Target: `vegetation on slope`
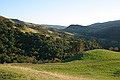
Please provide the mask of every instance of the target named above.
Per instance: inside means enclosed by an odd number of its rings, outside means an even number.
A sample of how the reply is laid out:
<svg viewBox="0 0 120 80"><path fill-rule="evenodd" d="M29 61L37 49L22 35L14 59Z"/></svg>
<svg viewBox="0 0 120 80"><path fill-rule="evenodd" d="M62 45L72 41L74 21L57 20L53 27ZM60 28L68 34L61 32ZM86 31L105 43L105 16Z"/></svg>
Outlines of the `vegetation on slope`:
<svg viewBox="0 0 120 80"><path fill-rule="evenodd" d="M93 79L100 80L119 80L120 76L120 53L115 52L106 50L94 50L90 51L87 51L85 52L83 57L81 59L83 60L80 60L80 57L82 57L78 55L74 57L73 61L72 62L62 63L48 64L44 65L32 66L31 67L38 70L43 70L52 72L57 73L65 74L66 75L70 75L78 77L90 77L88 78L95 80ZM75 59L77 60L74 61L74 59ZM103 58L101 57L102 55L103 57ZM79 61L78 59L79 56Z"/></svg>
<svg viewBox="0 0 120 80"><path fill-rule="evenodd" d="M96 61L105 61L109 60L107 61L112 60L120 60L120 53L119 52L109 51L111 50L98 49L94 49L96 50L85 51L84 53L78 54L65 60L66 61L70 62L68 61L78 60L89 61L93 61L91 60Z"/></svg>
<svg viewBox="0 0 120 80"><path fill-rule="evenodd" d="M84 56L82 60L78 60L78 59L74 61L63 63L52 63L40 64L42 65L38 64L11 64L11 66L18 66L30 68L35 69L35 70L45 72L43 71L49 72L54 74L65 75L69 77L70 77L74 76L75 77L71 79L73 79L77 78L77 80L81 80L81 77L84 80L119 80L120 76L120 53L118 53L106 50L97 50L99 49L96 50L88 51L83 54L87 54L87 55ZM91 58L87 59L86 58L88 55L89 54L96 54L98 55L97 56L95 55L89 55L90 57ZM102 58L100 60L99 55L102 56L106 56L103 60L101 60ZM111 57L109 56L108 58L107 55L111 55ZM76 55L74 59L78 58L76 57ZM96 59L92 59L94 58L96 57ZM80 57L79 55L78 57ZM100 53L98 54L97 53Z"/></svg>
<svg viewBox="0 0 120 80"><path fill-rule="evenodd" d="M85 50L89 50L93 49L100 48L100 45L95 41L97 40L91 40L77 39L72 36L70 36L63 34L58 34L60 33L50 31L45 28L41 26L37 26L33 28L29 27L25 25L14 23L10 20L6 18L2 17L0 17L0 53L0 63L13 63L11 62L18 63L16 62L21 63L38 63L53 62L60 61L76 54L80 53Z"/></svg>
<svg viewBox="0 0 120 80"><path fill-rule="evenodd" d="M115 52L107 50L90 50L92 51L87 51L84 53L83 54L81 59L86 60L97 60L101 61L112 60L120 60L120 53L119 52Z"/></svg>
<svg viewBox="0 0 120 80"><path fill-rule="evenodd" d="M12 66L9 64L5 64L7 65L0 65L0 80L64 80L68 79L67 76L65 76L62 78L58 77L60 76L56 74L56 75L51 73L45 72L44 70L44 72L31 69L32 68L28 68L17 66Z"/></svg>
<svg viewBox="0 0 120 80"><path fill-rule="evenodd" d="M77 55L75 55L75 56L68 59L66 59L66 61L77 60L89 60L87 61L91 60L101 61L105 61L109 60L107 61L112 60L120 60L120 53L118 52L111 51L107 50L99 49L95 49L97 50L93 50L87 51L81 54Z"/></svg>
<svg viewBox="0 0 120 80"><path fill-rule="evenodd" d="M92 37L92 38L96 39L99 43L99 44L103 46L104 49L109 49L111 47L115 48L116 46L119 50L120 52L120 35L119 37L120 31L120 20L116 20L118 21L113 21L102 23L97 23L90 25L86 26L76 25L71 25L64 29L64 31L70 32L74 34L76 36L80 38L82 38L80 37L88 39Z"/></svg>
<svg viewBox="0 0 120 80"><path fill-rule="evenodd" d="M82 60L77 60L65 63L54 63L38 64L17 64L19 63L13 64L4 64L0 65L0 79L5 80L33 80L31 79L36 80L82 80L80 79L85 80L119 80L120 76L120 53L115 52L106 50L98 50L98 49L96 50L87 51L83 54L85 54L82 58ZM105 56L104 58L100 57L99 59L99 56ZM75 55L74 59L78 58ZM82 57L80 56L78 55L78 57ZM89 59L88 57L89 55Z"/></svg>

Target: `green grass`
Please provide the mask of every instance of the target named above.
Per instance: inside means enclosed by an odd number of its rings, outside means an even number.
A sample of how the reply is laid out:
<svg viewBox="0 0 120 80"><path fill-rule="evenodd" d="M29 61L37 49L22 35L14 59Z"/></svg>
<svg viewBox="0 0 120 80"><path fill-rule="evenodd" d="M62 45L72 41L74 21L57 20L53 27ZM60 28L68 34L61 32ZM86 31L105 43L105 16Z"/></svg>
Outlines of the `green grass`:
<svg viewBox="0 0 120 80"><path fill-rule="evenodd" d="M89 61L102 61L115 60L120 60L120 52L116 52L102 49L95 49L97 50L92 50L84 52L83 54L79 54L74 56L70 58L65 60L67 62L73 61L76 60Z"/></svg>
<svg viewBox="0 0 120 80"><path fill-rule="evenodd" d="M60 79L50 75L48 73L42 72L35 70L34 70L30 68L22 67L18 66L14 66L12 65L11 67L11 64L2 64L4 65L0 65L0 80L60 80Z"/></svg>
<svg viewBox="0 0 120 80"><path fill-rule="evenodd" d="M11 64L9 65L12 67L6 66L10 64L2 65L0 65L0 80L47 80L46 77L50 77L49 78L48 80L120 80L120 54L119 52L115 52L106 50L99 49L101 50L94 50L83 52L85 53L81 56L82 55L77 55L69 59L67 59L71 62L60 63L56 63L38 64ZM24 69L17 68L15 67L21 67ZM37 74L32 74L35 73ZM10 77L11 76L13 77Z"/></svg>
<svg viewBox="0 0 120 80"><path fill-rule="evenodd" d="M109 61L103 62L105 61L101 62L88 62L76 61L78 62L67 63L59 64L61 63L57 64L57 63L52 64L36 65L31 65L33 64L29 65L29 67L30 67L37 70L50 72L69 76L81 77L90 78L90 79L93 78L97 80L119 80L120 76L120 61ZM26 65L28 66L28 64Z"/></svg>
<svg viewBox="0 0 120 80"><path fill-rule="evenodd" d="M98 49L96 50L87 51L83 54L82 59L85 60L97 60L101 61L112 60L120 60L120 53L119 52L115 52L107 50Z"/></svg>

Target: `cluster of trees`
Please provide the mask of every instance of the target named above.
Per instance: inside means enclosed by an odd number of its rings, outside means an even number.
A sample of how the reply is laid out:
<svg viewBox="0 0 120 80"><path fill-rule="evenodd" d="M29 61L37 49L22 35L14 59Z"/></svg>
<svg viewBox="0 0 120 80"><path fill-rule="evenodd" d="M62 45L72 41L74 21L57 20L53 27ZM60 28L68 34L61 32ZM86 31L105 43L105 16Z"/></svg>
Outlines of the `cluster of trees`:
<svg viewBox="0 0 120 80"><path fill-rule="evenodd" d="M119 49L118 47L110 47L109 50L113 51L117 51L118 53Z"/></svg>
<svg viewBox="0 0 120 80"><path fill-rule="evenodd" d="M49 36L49 37L45 35L37 33L24 33L20 31L19 27L25 26L23 25L17 24L12 22L8 19L1 17L0 18L0 63L10 63L14 62L17 63L38 63L49 62L60 61L64 59L68 58L76 54L82 53L83 51L88 50L99 48L101 48L101 46L93 39L89 40L81 39L77 39L72 36L70 36L63 34L56 35L60 37L58 38L53 37L55 36Z"/></svg>

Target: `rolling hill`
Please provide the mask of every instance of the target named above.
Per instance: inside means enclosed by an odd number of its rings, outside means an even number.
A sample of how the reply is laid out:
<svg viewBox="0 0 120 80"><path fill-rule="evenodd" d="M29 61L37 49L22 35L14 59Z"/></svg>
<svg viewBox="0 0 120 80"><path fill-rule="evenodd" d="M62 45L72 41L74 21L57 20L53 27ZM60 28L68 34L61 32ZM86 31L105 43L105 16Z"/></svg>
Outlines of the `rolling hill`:
<svg viewBox="0 0 120 80"><path fill-rule="evenodd" d="M65 29L66 27L67 26L56 25L52 25L44 24L40 24L46 27L51 28L61 29Z"/></svg>
<svg viewBox="0 0 120 80"><path fill-rule="evenodd" d="M120 35L119 37L120 31L120 20L115 20L117 21L112 21L101 23L97 23L90 25L86 26L78 25L71 25L64 29L65 32L69 32L75 35L76 37L88 39L93 38L97 40L99 44L103 46L103 48L109 49L111 47L116 47L120 48Z"/></svg>
<svg viewBox="0 0 120 80"><path fill-rule="evenodd" d="M43 26L49 28L64 29L66 28L66 26L57 25L53 25L43 24L38 24L27 22L17 19L11 19L13 22L25 25L30 27Z"/></svg>
<svg viewBox="0 0 120 80"><path fill-rule="evenodd" d="M107 50L99 49L97 49L95 50L86 51L82 54L80 54L67 59L64 61L72 61L76 60L89 61L105 61L116 60L120 60L120 53L118 52L111 51Z"/></svg>
<svg viewBox="0 0 120 80"><path fill-rule="evenodd" d="M0 16L0 50L0 63L15 63L13 62L29 63L33 62L37 63L41 63L50 62L54 61L54 58L59 58L60 60L62 56L66 54L63 53L67 52L67 56L69 53L70 55L69 50L72 46L71 42L73 38L73 36L65 35L67 34L62 34L55 32L52 31L47 29L46 27L39 25L33 27L32 25L30 26L28 25L24 22L19 23L17 22L13 22L11 19Z"/></svg>
<svg viewBox="0 0 120 80"><path fill-rule="evenodd" d="M39 24L35 24L33 23L27 22L17 19L9 19L15 23L17 23L31 27L39 26Z"/></svg>
<svg viewBox="0 0 120 80"><path fill-rule="evenodd" d="M73 56L71 59L73 59L69 62L59 63L55 63L37 64L25 64L19 63L7 64L0 64L0 79L3 80L37 80L119 80L120 76L120 54L119 52L115 52L107 50L99 49L95 49L97 50L92 50L84 52L82 56L80 55Z"/></svg>
<svg viewBox="0 0 120 80"><path fill-rule="evenodd" d="M86 26L78 25L70 25L69 27L65 28L64 26L52 25L42 25L26 22L16 19L11 19L0 16L0 70L0 80L82 80L119 80L120 78L120 52L113 52L115 51L119 51L120 43L120 36L119 38L120 30L120 20L116 21L112 21L103 23L98 23ZM111 50L114 50L114 51L107 50L103 49L98 49L102 47L96 42L102 40L101 42L104 43L103 48L108 45L108 48L112 46ZM80 38L75 38L74 35L78 36ZM94 38L95 39L91 39L90 37ZM114 45L115 49L113 47ZM52 27L50 28L47 27Z"/></svg>
<svg viewBox="0 0 120 80"><path fill-rule="evenodd" d="M115 35L118 39L119 41L119 35L117 34L120 34L119 31L120 33L119 29L120 31L120 20L115 20L117 21L112 21L101 23L97 23L90 25L86 26L76 25L71 25L64 29L66 31L73 33L77 35L89 36L93 36L99 38L103 38L103 37L107 39L110 39L115 40L117 39L111 36ZM105 37L107 36L109 36L109 38ZM104 35L105 33L105 36Z"/></svg>

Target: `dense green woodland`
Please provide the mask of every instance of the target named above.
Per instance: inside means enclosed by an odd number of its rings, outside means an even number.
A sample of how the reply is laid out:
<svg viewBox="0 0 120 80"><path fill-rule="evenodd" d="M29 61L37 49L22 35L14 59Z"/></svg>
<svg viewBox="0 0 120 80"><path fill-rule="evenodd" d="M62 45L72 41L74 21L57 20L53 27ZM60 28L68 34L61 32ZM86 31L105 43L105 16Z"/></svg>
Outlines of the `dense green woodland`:
<svg viewBox="0 0 120 80"><path fill-rule="evenodd" d="M55 35L46 36L47 32L46 34L47 29L45 28L44 30L42 27L42 32L43 30L44 34L39 33L27 32L22 32L21 30L25 25L20 24L12 22L10 19L5 18L1 16L0 17L0 63L41 63L50 62L63 61L63 60L71 57L77 54L81 54L84 51L101 48L103 47L99 45L95 39L78 39L73 36L65 34L62 34L55 32L54 31ZM37 30L39 28L32 28ZM57 36L58 36L58 38L54 37ZM40 28L39 29L40 31Z"/></svg>

